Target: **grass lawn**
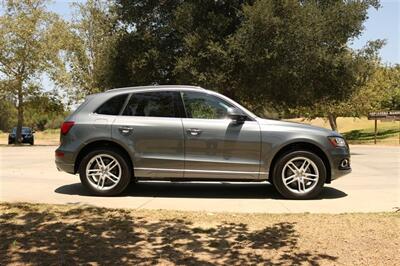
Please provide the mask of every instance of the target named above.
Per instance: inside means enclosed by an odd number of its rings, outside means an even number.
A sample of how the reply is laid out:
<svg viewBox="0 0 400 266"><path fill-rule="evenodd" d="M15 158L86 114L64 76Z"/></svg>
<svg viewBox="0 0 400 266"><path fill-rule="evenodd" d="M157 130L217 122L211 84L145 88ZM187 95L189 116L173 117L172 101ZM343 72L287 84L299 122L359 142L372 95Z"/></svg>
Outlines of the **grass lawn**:
<svg viewBox="0 0 400 266"><path fill-rule="evenodd" d="M66 205L51 205L19 203L0 203L0 265L14 264L61 265L91 264L114 265L128 264L135 265L250 265L260 264L299 265L396 265L400 260L400 248L399 213L346 214L233 214L192 212L109 209L86 206Z"/></svg>

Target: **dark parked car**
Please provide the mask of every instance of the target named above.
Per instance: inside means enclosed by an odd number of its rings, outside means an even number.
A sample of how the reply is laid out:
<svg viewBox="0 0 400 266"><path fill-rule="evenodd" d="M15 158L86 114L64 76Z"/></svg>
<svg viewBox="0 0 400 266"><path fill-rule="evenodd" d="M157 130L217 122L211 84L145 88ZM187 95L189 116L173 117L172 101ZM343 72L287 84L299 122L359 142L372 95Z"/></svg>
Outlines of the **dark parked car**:
<svg viewBox="0 0 400 266"><path fill-rule="evenodd" d="M286 122L260 118L232 100L220 94L197 87L185 86L149 86L117 89L89 96L83 104L65 120L61 128L60 145L55 153L57 169L73 174L79 173L82 183L93 193L99 195L114 195L122 192L132 180L211 181L244 181L251 182L270 181L285 198L306 199L316 197L320 192L325 184L351 171L349 146L341 135L333 131L303 124Z"/></svg>
<svg viewBox="0 0 400 266"><path fill-rule="evenodd" d="M28 143L32 145L34 145L34 130L28 127L22 127L21 134L21 139L22 137L21 143ZM16 142L16 127L14 127L8 137L8 144L12 144Z"/></svg>

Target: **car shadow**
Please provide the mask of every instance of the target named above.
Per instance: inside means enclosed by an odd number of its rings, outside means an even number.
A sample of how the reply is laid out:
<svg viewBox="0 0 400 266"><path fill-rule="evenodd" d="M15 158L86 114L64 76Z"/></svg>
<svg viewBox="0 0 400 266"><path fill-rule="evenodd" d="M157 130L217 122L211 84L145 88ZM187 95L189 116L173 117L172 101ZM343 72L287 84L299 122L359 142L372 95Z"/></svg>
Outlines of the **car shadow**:
<svg viewBox="0 0 400 266"><path fill-rule="evenodd" d="M285 200L270 183L239 183L217 182L173 182L151 181L145 182L140 182L129 185L127 189L122 194L116 197L149 197L172 198L213 198L236 199L270 199ZM74 183L58 187L55 191L56 193L69 195L92 196L80 183ZM312 200L333 199L342 198L347 196L346 192L330 187L324 187L319 196Z"/></svg>

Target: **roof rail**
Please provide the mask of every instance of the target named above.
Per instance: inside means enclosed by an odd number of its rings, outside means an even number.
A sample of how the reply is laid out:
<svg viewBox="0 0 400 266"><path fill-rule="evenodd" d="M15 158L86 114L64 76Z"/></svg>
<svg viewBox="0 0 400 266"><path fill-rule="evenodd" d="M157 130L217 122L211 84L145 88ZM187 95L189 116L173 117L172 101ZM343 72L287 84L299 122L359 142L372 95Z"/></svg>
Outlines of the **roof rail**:
<svg viewBox="0 0 400 266"><path fill-rule="evenodd" d="M110 89L104 92L112 92L130 90L134 90L152 89L173 88L182 88L195 89L204 90L204 88L198 86L184 85L150 85L146 86L140 86L126 87Z"/></svg>

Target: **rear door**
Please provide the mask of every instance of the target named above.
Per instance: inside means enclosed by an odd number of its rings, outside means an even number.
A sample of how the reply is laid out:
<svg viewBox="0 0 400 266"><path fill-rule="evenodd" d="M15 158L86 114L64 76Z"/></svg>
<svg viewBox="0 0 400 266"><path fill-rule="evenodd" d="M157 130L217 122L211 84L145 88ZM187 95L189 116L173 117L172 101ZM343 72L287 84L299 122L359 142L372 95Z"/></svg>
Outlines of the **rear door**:
<svg viewBox="0 0 400 266"><path fill-rule="evenodd" d="M161 177L183 177L184 165L184 143L183 130L180 112L177 100L179 96L179 92L171 91L151 91L147 92L140 92L132 94L122 114L115 119L112 129L112 136L129 145L134 151L134 166L135 176L152 178Z"/></svg>

